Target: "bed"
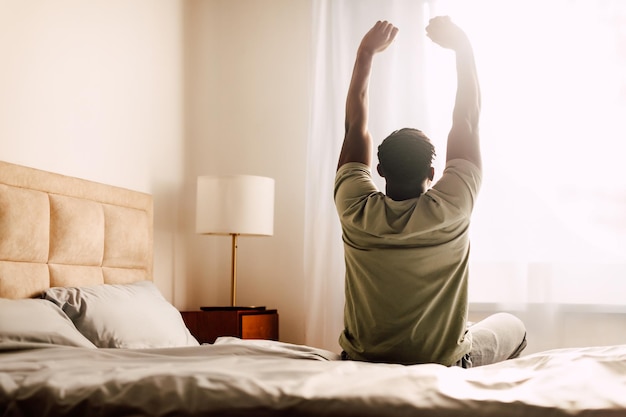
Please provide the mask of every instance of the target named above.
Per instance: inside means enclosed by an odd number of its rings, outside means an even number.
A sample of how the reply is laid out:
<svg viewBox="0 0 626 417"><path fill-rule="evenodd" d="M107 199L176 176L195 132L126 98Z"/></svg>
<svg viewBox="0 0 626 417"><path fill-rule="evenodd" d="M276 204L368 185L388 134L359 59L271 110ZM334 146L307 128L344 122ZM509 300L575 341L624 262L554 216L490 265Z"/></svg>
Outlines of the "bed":
<svg viewBox="0 0 626 417"><path fill-rule="evenodd" d="M563 349L542 352L486 367L467 369L430 364L408 366L341 361L336 353L310 346L264 340L242 340L230 337L219 338L214 344L200 345L185 326L178 311L163 297L152 280L153 204L151 195L0 161L0 416L423 416L626 416L626 345Z"/></svg>

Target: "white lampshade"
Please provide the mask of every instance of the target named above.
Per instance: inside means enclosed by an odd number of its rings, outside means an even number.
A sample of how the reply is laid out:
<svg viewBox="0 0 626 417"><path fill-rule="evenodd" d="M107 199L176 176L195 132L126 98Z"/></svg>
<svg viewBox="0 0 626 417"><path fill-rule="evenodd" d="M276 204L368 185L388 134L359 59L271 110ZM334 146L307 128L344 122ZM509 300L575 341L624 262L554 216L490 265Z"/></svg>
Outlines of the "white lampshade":
<svg viewBox="0 0 626 417"><path fill-rule="evenodd" d="M197 180L197 195L196 232L200 234L235 234L268 236L273 235L274 217L274 193L275 183L274 179L266 177L246 175L232 175L230 176L199 176Z"/></svg>

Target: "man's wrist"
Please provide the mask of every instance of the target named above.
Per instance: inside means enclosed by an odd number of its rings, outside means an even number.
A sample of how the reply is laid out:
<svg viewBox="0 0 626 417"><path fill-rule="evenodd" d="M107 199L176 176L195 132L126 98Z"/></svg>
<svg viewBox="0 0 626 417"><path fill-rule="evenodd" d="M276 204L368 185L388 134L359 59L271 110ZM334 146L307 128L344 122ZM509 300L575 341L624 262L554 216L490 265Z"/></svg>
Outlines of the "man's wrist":
<svg viewBox="0 0 626 417"><path fill-rule="evenodd" d="M357 59L367 59L371 60L375 54L375 52L366 48L359 48L357 52Z"/></svg>
<svg viewBox="0 0 626 417"><path fill-rule="evenodd" d="M457 53L472 53L473 51L471 43L469 39L470 38L465 37L464 38L458 41L456 45L454 45L452 49Z"/></svg>

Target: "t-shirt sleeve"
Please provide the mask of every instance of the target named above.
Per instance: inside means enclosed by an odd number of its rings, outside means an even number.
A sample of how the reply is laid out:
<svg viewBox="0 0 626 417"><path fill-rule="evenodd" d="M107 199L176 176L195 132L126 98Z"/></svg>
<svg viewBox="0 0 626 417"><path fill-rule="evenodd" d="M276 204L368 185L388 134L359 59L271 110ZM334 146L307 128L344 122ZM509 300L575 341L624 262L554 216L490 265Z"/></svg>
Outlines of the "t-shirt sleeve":
<svg viewBox="0 0 626 417"><path fill-rule="evenodd" d="M432 198L436 200L440 199L445 201L450 205L455 207L465 213L469 214L472 210L481 186L482 178L482 172L475 164L463 159L454 159L447 162L443 175L431 189L426 193Z"/></svg>
<svg viewBox="0 0 626 417"><path fill-rule="evenodd" d="M337 172L335 179L334 198L337 209L340 213L344 211L355 203L370 195L379 191L375 184L373 183L370 169L367 165L355 162L342 165Z"/></svg>

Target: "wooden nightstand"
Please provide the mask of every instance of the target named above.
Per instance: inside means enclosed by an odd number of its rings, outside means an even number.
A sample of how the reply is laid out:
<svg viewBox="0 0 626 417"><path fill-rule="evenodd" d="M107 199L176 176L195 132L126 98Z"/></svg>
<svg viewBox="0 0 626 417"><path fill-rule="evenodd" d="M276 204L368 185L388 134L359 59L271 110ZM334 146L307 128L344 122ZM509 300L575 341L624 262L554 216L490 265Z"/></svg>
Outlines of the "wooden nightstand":
<svg viewBox="0 0 626 417"><path fill-rule="evenodd" d="M263 307L246 309L240 309L229 307L202 308L206 310L194 311L181 311L182 316L185 323L194 337L201 343L213 343L219 336L232 336L244 339L261 339L278 340L278 314L276 309L268 310Z"/></svg>

